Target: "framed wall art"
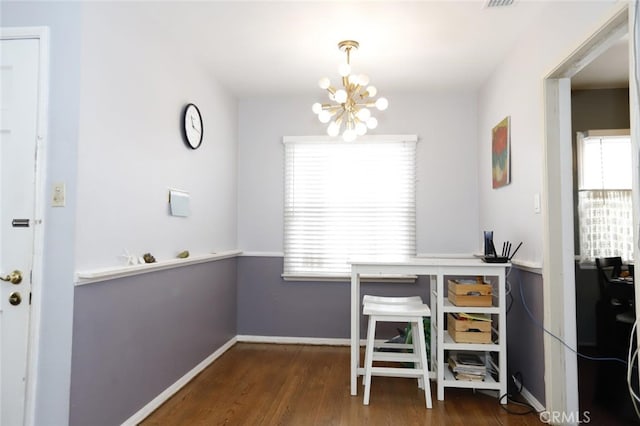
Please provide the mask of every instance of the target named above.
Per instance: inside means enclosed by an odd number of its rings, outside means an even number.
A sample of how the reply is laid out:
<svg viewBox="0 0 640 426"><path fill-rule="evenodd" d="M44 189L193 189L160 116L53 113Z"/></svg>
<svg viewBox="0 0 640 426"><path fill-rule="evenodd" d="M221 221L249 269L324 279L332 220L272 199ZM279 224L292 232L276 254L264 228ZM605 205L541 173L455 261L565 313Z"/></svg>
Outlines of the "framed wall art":
<svg viewBox="0 0 640 426"><path fill-rule="evenodd" d="M493 189L502 187L510 183L510 118L508 115L492 129L492 185Z"/></svg>

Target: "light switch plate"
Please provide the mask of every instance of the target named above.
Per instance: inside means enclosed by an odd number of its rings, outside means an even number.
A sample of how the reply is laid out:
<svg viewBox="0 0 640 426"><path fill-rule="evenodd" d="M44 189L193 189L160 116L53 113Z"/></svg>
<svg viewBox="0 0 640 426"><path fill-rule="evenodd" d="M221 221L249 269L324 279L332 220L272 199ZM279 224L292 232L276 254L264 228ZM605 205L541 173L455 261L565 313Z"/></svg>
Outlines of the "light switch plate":
<svg viewBox="0 0 640 426"><path fill-rule="evenodd" d="M65 207L66 199L65 188L65 184L61 182L53 184L52 197L52 204L51 202L52 207Z"/></svg>
<svg viewBox="0 0 640 426"><path fill-rule="evenodd" d="M540 195L541 194L538 193L534 194L534 213L537 214L541 213L541 200Z"/></svg>

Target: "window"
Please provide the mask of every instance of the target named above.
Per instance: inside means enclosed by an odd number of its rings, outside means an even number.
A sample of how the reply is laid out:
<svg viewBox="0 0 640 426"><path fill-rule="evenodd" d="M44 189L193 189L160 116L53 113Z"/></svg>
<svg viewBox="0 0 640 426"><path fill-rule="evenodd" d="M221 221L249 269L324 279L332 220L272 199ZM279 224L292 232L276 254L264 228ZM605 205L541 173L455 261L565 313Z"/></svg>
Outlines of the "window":
<svg viewBox="0 0 640 426"><path fill-rule="evenodd" d="M633 232L631 186L632 178L631 151L631 143L628 130L599 130L601 131L578 132L579 191L578 200L580 251L581 262L593 262L596 257L621 256L626 262L633 259Z"/></svg>
<svg viewBox="0 0 640 426"><path fill-rule="evenodd" d="M390 261L415 256L415 170L416 136L404 137L368 137L349 143L312 138L285 138L284 263L284 277L346 277L350 275L349 258L363 258Z"/></svg>

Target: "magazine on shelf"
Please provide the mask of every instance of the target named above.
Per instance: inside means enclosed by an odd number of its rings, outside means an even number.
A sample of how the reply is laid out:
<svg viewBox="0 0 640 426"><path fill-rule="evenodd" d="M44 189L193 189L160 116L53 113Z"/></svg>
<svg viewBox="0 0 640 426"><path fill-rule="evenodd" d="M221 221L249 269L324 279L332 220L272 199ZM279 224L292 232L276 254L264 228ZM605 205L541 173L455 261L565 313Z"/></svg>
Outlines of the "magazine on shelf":
<svg viewBox="0 0 640 426"><path fill-rule="evenodd" d="M449 367L454 374L454 377L458 380L483 381L487 373L487 369L483 358L478 354L471 352L462 352L460 353L451 353L448 360Z"/></svg>

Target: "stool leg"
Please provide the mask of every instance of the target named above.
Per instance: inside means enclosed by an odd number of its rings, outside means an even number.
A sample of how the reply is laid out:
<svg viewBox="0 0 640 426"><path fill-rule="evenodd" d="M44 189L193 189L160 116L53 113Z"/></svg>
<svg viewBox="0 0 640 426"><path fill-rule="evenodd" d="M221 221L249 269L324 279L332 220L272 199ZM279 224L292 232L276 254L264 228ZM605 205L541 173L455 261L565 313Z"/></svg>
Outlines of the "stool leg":
<svg viewBox="0 0 640 426"><path fill-rule="evenodd" d="M413 350L414 355L420 357L420 349L419 340L420 338L418 328L418 321L411 321L410 325L411 327L412 340ZM418 377L417 380L419 389L424 389L424 382L422 377ZM415 369L419 369L423 368L420 361L415 361Z"/></svg>
<svg viewBox="0 0 640 426"><path fill-rule="evenodd" d="M365 357L365 363L364 396L363 405L369 405L372 370L373 359L373 355L375 340L376 320L376 316L370 316L369 319Z"/></svg>
<svg viewBox="0 0 640 426"><path fill-rule="evenodd" d="M428 409L432 408L432 404L430 384L429 379L429 371L427 362L426 357L426 348L424 326L421 317L419 323L418 321L419 342L420 353L422 368L423 375L426 406Z"/></svg>

